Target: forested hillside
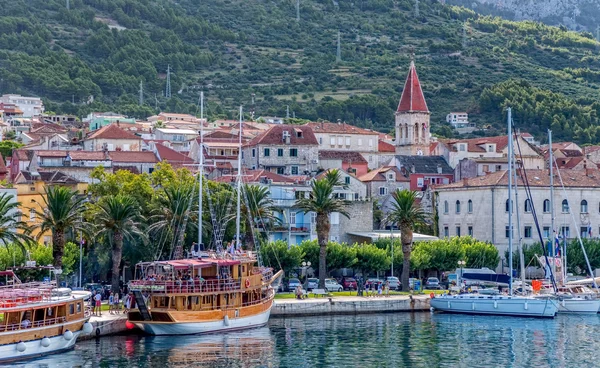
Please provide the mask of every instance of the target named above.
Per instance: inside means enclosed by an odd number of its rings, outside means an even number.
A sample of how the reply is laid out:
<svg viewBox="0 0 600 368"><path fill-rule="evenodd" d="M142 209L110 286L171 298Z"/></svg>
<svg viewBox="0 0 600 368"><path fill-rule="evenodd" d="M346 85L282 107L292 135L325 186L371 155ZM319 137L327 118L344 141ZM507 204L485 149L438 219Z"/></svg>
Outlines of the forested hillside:
<svg viewBox="0 0 600 368"><path fill-rule="evenodd" d="M356 2L345 0L300 0L300 22L296 21L296 1L182 0L175 2L160 0L71 0L67 11L65 0L15 0L0 7L0 93L18 92L45 97L48 110L83 115L90 111L112 110L143 118L160 110L196 113L199 91L204 90L208 100L207 112L211 118L235 116L237 106L243 104L247 113L255 109L255 116L285 116L287 106L297 118L339 120L389 132L393 124L393 113L398 102L412 53L432 112L433 131L448 136L453 133L441 122L448 112L466 110L479 126L492 125L487 135L503 130L503 108L512 104L517 125L541 138L548 126L556 130L558 139L575 139L582 143L600 142L597 96L600 85L600 64L599 45L589 33L577 33L532 22L513 22L478 15L471 10L445 5L429 0L419 1L418 12L412 0L363 0ZM171 66L172 98L164 98L166 66ZM339 30L341 41L341 61L336 61L336 43ZM138 106L140 81L144 89L144 105Z"/></svg>

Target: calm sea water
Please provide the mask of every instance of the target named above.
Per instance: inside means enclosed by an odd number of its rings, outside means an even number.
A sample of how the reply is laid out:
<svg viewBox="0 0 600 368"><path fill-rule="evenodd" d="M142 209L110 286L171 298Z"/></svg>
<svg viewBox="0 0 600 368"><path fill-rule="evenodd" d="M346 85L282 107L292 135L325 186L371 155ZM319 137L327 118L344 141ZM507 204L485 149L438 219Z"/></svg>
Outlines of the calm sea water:
<svg viewBox="0 0 600 368"><path fill-rule="evenodd" d="M600 367L600 316L560 316L551 320L421 313L400 314L272 319L267 327L242 332L206 336L162 337L136 336L118 336L80 342L73 351L14 365L18 367L276 367L541 367Z"/></svg>

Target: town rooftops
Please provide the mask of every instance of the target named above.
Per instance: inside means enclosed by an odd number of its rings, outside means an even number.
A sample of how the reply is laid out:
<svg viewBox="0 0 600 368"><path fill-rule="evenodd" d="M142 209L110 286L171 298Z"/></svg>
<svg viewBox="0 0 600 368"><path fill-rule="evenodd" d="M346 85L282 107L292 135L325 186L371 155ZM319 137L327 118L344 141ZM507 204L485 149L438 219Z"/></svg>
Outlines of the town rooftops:
<svg viewBox="0 0 600 368"><path fill-rule="evenodd" d="M380 139L379 138L378 145L378 152L382 152L393 153L395 152L395 146L391 144Z"/></svg>
<svg viewBox="0 0 600 368"><path fill-rule="evenodd" d="M120 128L117 123L112 123L101 128L95 131L91 134L86 137L85 140L100 139L118 139L137 140L142 139L138 136L125 130Z"/></svg>
<svg viewBox="0 0 600 368"><path fill-rule="evenodd" d="M173 165L192 164L194 163L194 160L189 157L159 143L156 143L155 147L159 157L160 157L161 161L166 161Z"/></svg>
<svg viewBox="0 0 600 368"><path fill-rule="evenodd" d="M66 158L68 154L71 158L71 159L76 161L80 160L103 161L109 160L106 157L104 152L100 151L77 151L55 150L34 150L35 154L39 157L46 158Z"/></svg>
<svg viewBox="0 0 600 368"><path fill-rule="evenodd" d="M307 125L282 125L273 125L267 130L261 133L248 142L245 146L268 145L281 145L288 144L285 137L289 137L289 145L318 145L318 142L311 128Z"/></svg>
<svg viewBox="0 0 600 368"><path fill-rule="evenodd" d="M349 124L343 123L317 122L313 122L305 124L312 129L314 133L322 133L345 134L349 134L372 135L379 135L379 133L374 131L361 128Z"/></svg>
<svg viewBox="0 0 600 368"><path fill-rule="evenodd" d="M385 174L391 171L396 172L395 179L396 182L408 182L411 180L405 177L396 166L387 166L385 167L381 167L373 170L359 177L358 179L363 182L383 182L387 181Z"/></svg>
<svg viewBox="0 0 600 368"><path fill-rule="evenodd" d="M297 181L296 177L283 176L263 169L257 170L248 170L242 169L242 179L244 183L255 183L271 181L271 183L284 184L293 184ZM227 183L235 181L237 175L224 175L215 179L215 181Z"/></svg>
<svg viewBox="0 0 600 368"><path fill-rule="evenodd" d="M319 150L319 160L341 160L342 162L367 164L367 162L364 158L359 152L351 151L341 151Z"/></svg>
<svg viewBox="0 0 600 368"><path fill-rule="evenodd" d="M412 156L404 155L397 155L395 157L399 165L404 168L408 172L422 174L453 174L454 171L448 164L442 156L424 156L416 155ZM441 168L441 173L439 171Z"/></svg>
<svg viewBox="0 0 600 368"><path fill-rule="evenodd" d="M40 180L46 183L67 184L76 184L80 182L78 180L60 171L43 171L39 172L21 171L14 181L17 183L30 182L34 182Z"/></svg>
<svg viewBox="0 0 600 368"><path fill-rule="evenodd" d="M414 62L411 60L409 71L400 100L397 110L398 113L403 113L420 112L429 113L429 111L424 96L416 70Z"/></svg>
<svg viewBox="0 0 600 368"><path fill-rule="evenodd" d="M485 187L508 187L508 179L507 170L501 170L484 176L472 178L463 178L463 180L450 184L436 186L436 189L444 190L445 189L453 189ZM600 187L600 170L596 169L577 170L561 169L560 173L565 187L573 187L596 188ZM525 170L530 187L541 187L550 188L550 179L549 170L543 169L532 169ZM554 172L554 186L560 188L561 184L557 171ZM524 186L522 176L519 173L524 169L520 169L517 173L517 186Z"/></svg>
<svg viewBox="0 0 600 368"><path fill-rule="evenodd" d="M111 151L107 153L113 162L136 163L157 163L158 161L157 157L153 152L143 151Z"/></svg>

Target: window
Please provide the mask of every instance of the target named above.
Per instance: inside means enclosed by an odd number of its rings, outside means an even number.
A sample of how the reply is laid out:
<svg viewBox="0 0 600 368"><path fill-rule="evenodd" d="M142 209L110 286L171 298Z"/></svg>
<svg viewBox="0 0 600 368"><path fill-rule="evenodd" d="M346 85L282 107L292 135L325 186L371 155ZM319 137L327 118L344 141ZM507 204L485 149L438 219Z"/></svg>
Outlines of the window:
<svg viewBox="0 0 600 368"><path fill-rule="evenodd" d="M387 195L387 188L385 187L379 187L379 195Z"/></svg>
<svg viewBox="0 0 600 368"><path fill-rule="evenodd" d="M270 148L265 148L264 151L264 155L265 157L269 157L270 155Z"/></svg>
<svg viewBox="0 0 600 368"><path fill-rule="evenodd" d="M358 146L362 146L362 138L358 138Z"/></svg>
<svg viewBox="0 0 600 368"><path fill-rule="evenodd" d="M284 175L285 171L285 168L283 167L277 167L277 174L282 175Z"/></svg>
<svg viewBox="0 0 600 368"><path fill-rule="evenodd" d="M459 147L459 151L464 151L462 152L466 151L466 145L464 144L460 144Z"/></svg>
<svg viewBox="0 0 600 368"><path fill-rule="evenodd" d="M277 156L279 157L283 157L283 152L285 151L281 148L278 148L277 151Z"/></svg>
<svg viewBox="0 0 600 368"><path fill-rule="evenodd" d="M531 202L528 198L527 200L526 198L524 206L524 211L527 213L531 213L532 209Z"/></svg>
<svg viewBox="0 0 600 368"><path fill-rule="evenodd" d="M460 202L461 201L457 200L455 206L455 210L458 215L460 212Z"/></svg>
<svg viewBox="0 0 600 368"><path fill-rule="evenodd" d="M330 145L334 146L336 141L335 137L331 137L330 140Z"/></svg>
<svg viewBox="0 0 600 368"><path fill-rule="evenodd" d="M543 212L546 213L550 213L551 209L550 208L550 202L547 198L543 203Z"/></svg>
<svg viewBox="0 0 600 368"><path fill-rule="evenodd" d="M296 130L297 139L298 138L302 138L303 136L303 134L301 130Z"/></svg>
<svg viewBox="0 0 600 368"><path fill-rule="evenodd" d="M81 313L82 308L82 304L80 301L76 306L77 314Z"/></svg>
<svg viewBox="0 0 600 368"><path fill-rule="evenodd" d="M505 203L505 211L508 212L509 212L509 202L508 198ZM512 201L510 201L511 205L512 203Z"/></svg>
<svg viewBox="0 0 600 368"><path fill-rule="evenodd" d="M448 226L444 226L444 237L449 237L449 230Z"/></svg>
<svg viewBox="0 0 600 368"><path fill-rule="evenodd" d="M372 147L373 145L373 140L371 139L369 139L368 143L369 141L369 147Z"/></svg>
<svg viewBox="0 0 600 368"><path fill-rule="evenodd" d="M489 171L489 165L485 164L483 166L483 171L484 173L488 173Z"/></svg>
<svg viewBox="0 0 600 368"><path fill-rule="evenodd" d="M445 201L444 204L444 213L447 214L448 214L449 210L449 206L447 201Z"/></svg>
<svg viewBox="0 0 600 368"><path fill-rule="evenodd" d="M74 314L75 312L75 306L72 302L70 305L69 303L69 314Z"/></svg>
<svg viewBox="0 0 600 368"><path fill-rule="evenodd" d="M569 205L567 200L565 198L562 202L562 213L569 213Z"/></svg>
<svg viewBox="0 0 600 368"><path fill-rule="evenodd" d="M473 226L468 226L468 236L473 237Z"/></svg>
<svg viewBox="0 0 600 368"><path fill-rule="evenodd" d="M580 210L581 213L588 213L588 204L586 200L582 200L580 206L581 207Z"/></svg>
<svg viewBox="0 0 600 368"><path fill-rule="evenodd" d="M311 212L311 223L314 224L316 223L316 214L315 212Z"/></svg>
<svg viewBox="0 0 600 368"><path fill-rule="evenodd" d="M584 227L580 227L580 234L581 238L586 238L590 237L588 231L588 227L586 226Z"/></svg>
<svg viewBox="0 0 600 368"><path fill-rule="evenodd" d="M345 184L348 185L350 184L350 178L351 177L347 176L345 178Z"/></svg>
<svg viewBox="0 0 600 368"><path fill-rule="evenodd" d="M549 239L550 237L550 227L546 226L544 226L543 229L543 237Z"/></svg>
<svg viewBox="0 0 600 368"><path fill-rule="evenodd" d="M253 148L252 151L252 156L253 158L256 157L256 149Z"/></svg>
<svg viewBox="0 0 600 368"><path fill-rule="evenodd" d="M530 226L525 226L524 229L524 237L527 238L531 238L532 236L532 227Z"/></svg>
<svg viewBox="0 0 600 368"><path fill-rule="evenodd" d="M30 211L29 216L30 214L29 221L33 222L34 220L35 222L36 217L36 213L34 209L30 209Z"/></svg>
<svg viewBox="0 0 600 368"><path fill-rule="evenodd" d="M462 227L458 226L456 228L456 236L459 236L460 238L461 234L461 228Z"/></svg>
<svg viewBox="0 0 600 368"><path fill-rule="evenodd" d="M296 223L296 212L290 212L289 215L289 220L290 224L291 224L295 225Z"/></svg>
<svg viewBox="0 0 600 368"><path fill-rule="evenodd" d="M509 230L509 226L507 226L509 225L505 226L505 237L508 238L509 238L510 235ZM514 234L514 228L513 230L513 236Z"/></svg>
<svg viewBox="0 0 600 368"><path fill-rule="evenodd" d="M419 187L423 187L424 183L424 182L423 178L417 178L417 186Z"/></svg>
<svg viewBox="0 0 600 368"><path fill-rule="evenodd" d="M561 235L567 238L570 238L570 230L569 226L564 226L562 227L561 228Z"/></svg>
<svg viewBox="0 0 600 368"><path fill-rule="evenodd" d="M298 166L291 166L291 174L294 175L298 175Z"/></svg>
<svg viewBox="0 0 600 368"><path fill-rule="evenodd" d="M343 137L339 136L341 137L338 137L337 142L338 140L338 145L342 145L343 143Z"/></svg>
<svg viewBox="0 0 600 368"><path fill-rule="evenodd" d="M488 145L488 152L494 152L494 145Z"/></svg>
<svg viewBox="0 0 600 368"><path fill-rule="evenodd" d="M469 200L468 203L468 213L472 213L473 211L473 204L472 200Z"/></svg>
<svg viewBox="0 0 600 368"><path fill-rule="evenodd" d="M323 140L322 137L319 137L319 144L322 145L323 144Z"/></svg>
<svg viewBox="0 0 600 368"><path fill-rule="evenodd" d="M350 137L346 137L345 140L345 142L346 146L350 146L351 142L351 138Z"/></svg>
<svg viewBox="0 0 600 368"><path fill-rule="evenodd" d="M333 225L339 225L339 214L338 212L334 212L330 214L330 223Z"/></svg>
<svg viewBox="0 0 600 368"><path fill-rule="evenodd" d="M298 156L298 152L296 148L291 148L290 151L290 157L296 157Z"/></svg>

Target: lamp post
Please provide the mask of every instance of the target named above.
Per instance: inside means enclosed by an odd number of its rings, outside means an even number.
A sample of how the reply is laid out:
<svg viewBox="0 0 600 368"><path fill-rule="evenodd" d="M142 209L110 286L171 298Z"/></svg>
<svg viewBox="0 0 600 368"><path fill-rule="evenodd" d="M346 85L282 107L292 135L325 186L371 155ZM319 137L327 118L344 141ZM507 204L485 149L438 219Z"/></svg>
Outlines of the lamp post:
<svg viewBox="0 0 600 368"><path fill-rule="evenodd" d="M459 259L458 264L460 268L460 273L459 284L459 288L461 288L463 275L463 268L466 264L466 261L462 260L460 260Z"/></svg>

